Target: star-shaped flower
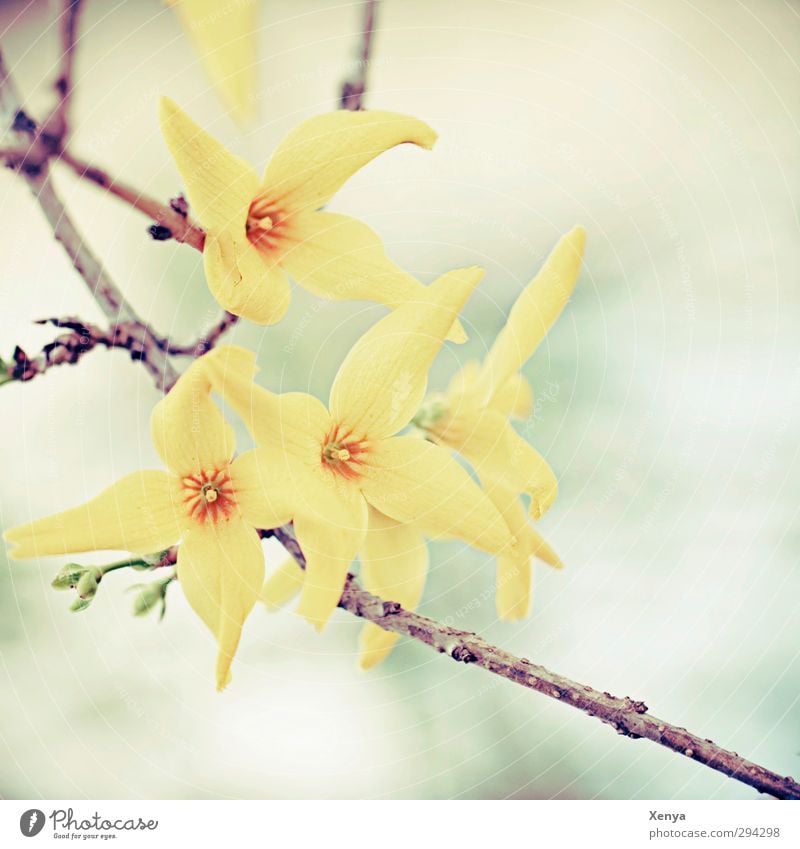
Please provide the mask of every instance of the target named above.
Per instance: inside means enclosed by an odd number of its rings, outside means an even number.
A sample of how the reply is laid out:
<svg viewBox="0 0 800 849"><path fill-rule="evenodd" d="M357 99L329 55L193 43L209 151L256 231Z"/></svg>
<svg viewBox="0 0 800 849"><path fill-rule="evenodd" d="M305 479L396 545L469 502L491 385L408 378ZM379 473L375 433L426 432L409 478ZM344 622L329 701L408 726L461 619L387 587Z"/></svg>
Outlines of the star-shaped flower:
<svg viewBox="0 0 800 849"><path fill-rule="evenodd" d="M406 142L430 149L437 137L432 129L418 119L383 111L355 112L343 110L310 118L292 131L276 149L261 180L250 165L227 150L169 100L163 99L160 112L162 132L185 183L190 206L207 233L203 253L207 281L213 295L226 310L261 324L272 324L282 319L290 300L287 272L303 287L325 298L375 301L393 308L420 295L425 286L388 259L378 236L364 224L348 216L320 210L351 175L386 150ZM453 340L463 341L463 331L458 324L453 329Z"/></svg>
<svg viewBox="0 0 800 849"><path fill-rule="evenodd" d="M256 452L247 452L232 460L235 447L234 433L210 398L210 386L202 359L194 363L153 410L151 424L152 443L169 471L151 470L129 474L84 505L6 531L3 538L12 545L11 558L18 559L100 550L120 550L146 555L180 542L177 564L178 580L191 606L215 635L219 648L215 677L220 690L230 681L230 667L239 642L242 626L259 596L264 576L264 558L258 528L271 528L289 521L289 512L268 499L258 482L263 475Z"/></svg>
<svg viewBox="0 0 800 849"><path fill-rule="evenodd" d="M321 629L338 603L349 567L366 540L370 506L398 524L412 523L434 536L458 537L483 550L498 553L513 548L513 539L497 509L450 452L417 437L396 435L409 424L426 392L427 372L455 318L483 274L482 269L464 269L447 274L420 290L417 298L380 320L354 345L338 371L331 390L329 406L304 393L275 394L253 384L254 356L246 350L227 345L207 356L211 380L227 402L242 416L263 454L262 468L269 468L269 488L274 487L292 502L295 531L307 563L298 612Z"/></svg>

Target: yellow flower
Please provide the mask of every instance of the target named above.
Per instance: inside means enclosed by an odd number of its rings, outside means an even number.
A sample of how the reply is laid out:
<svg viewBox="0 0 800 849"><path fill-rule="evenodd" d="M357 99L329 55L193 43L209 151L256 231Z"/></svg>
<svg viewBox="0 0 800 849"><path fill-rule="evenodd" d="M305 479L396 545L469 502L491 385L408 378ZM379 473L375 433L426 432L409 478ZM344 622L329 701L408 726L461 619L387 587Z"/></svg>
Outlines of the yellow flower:
<svg viewBox="0 0 800 849"><path fill-rule="evenodd" d="M256 114L257 50L257 10L255 0L237 0L223 4L217 0L168 0L174 6L183 25L203 63L210 78L235 120L242 123L252 120Z"/></svg>
<svg viewBox="0 0 800 849"><path fill-rule="evenodd" d="M224 148L168 99L162 99L160 114L162 132L185 183L192 210L206 231L204 263L208 284L217 301L227 310L261 324L273 324L283 317L290 301L287 273L300 285L325 298L377 301L392 308L420 296L425 286L388 259L378 236L360 221L337 213L319 211L352 174L391 147L408 142L430 149L436 138L434 131L420 120L388 112L354 112L343 110L308 119L291 132L276 149L261 180L250 165ZM453 339L463 341L463 328L453 327Z"/></svg>
<svg viewBox="0 0 800 849"><path fill-rule="evenodd" d="M536 520L552 505L557 493L557 479L544 458L513 429L509 418L525 416L532 406L533 395L529 384L519 371L538 346L569 300L579 273L585 242L585 230L578 226L560 240L537 275L523 291L510 311L507 321L482 364L468 363L454 378L445 394L428 398L414 420L430 440L458 452L470 462L478 474L488 496L503 516L519 544L498 557L497 611L503 618L516 619L526 615L530 605L530 557L536 556L554 566L562 565L556 554L528 522L518 496L524 494L530 495L530 513Z"/></svg>
<svg viewBox="0 0 800 849"><path fill-rule="evenodd" d="M6 531L3 538L14 547L10 555L16 559L99 550L122 550L146 555L180 541L176 571L187 600L216 637L219 648L215 677L220 690L230 681L230 667L239 642L242 626L259 596L264 577L264 558L257 528L271 528L289 521L290 513L275 500L270 502L259 482L262 477L257 454L251 450L232 460L235 447L234 433L210 398L210 387L202 358L193 364L154 409L151 420L151 434L155 448L169 471L149 470L129 474L84 505Z"/></svg>
<svg viewBox="0 0 800 849"><path fill-rule="evenodd" d="M496 553L506 550L513 542L503 518L466 471L446 450L413 436L396 436L408 425L426 392L427 372L454 319L484 273L479 269L464 269L446 274L408 303L376 323L352 348L335 377L328 406L304 393L273 394L253 384L254 356L244 349L227 346L209 354L210 378L227 403L241 415L258 444L264 468L270 468L270 485L292 499L295 531L307 563L298 612L321 629L338 603L350 564L366 542L369 506L398 523L411 523L433 535L461 538L480 549Z"/></svg>

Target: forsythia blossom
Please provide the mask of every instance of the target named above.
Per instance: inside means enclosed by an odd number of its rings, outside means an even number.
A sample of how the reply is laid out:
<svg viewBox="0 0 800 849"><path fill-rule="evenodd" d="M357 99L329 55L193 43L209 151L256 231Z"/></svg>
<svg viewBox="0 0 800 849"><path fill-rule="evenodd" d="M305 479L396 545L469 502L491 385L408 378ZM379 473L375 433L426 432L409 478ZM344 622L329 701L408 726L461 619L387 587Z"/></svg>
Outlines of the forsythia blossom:
<svg viewBox="0 0 800 849"><path fill-rule="evenodd" d="M243 418L257 442L263 468L269 468L269 484L290 499L295 531L307 563L298 611L320 629L338 603L350 565L360 550L374 548L370 507L397 524L415 524L432 535L458 537L483 550L496 553L513 549L513 538L496 507L449 452L417 437L396 435L408 426L426 392L427 373L454 319L484 273L474 268L449 272L369 329L348 353L333 383L328 407L314 397L301 393L274 394L252 383L255 355L241 348L225 345L204 357L211 383Z"/></svg>
<svg viewBox="0 0 800 849"><path fill-rule="evenodd" d="M182 176L192 210L206 231L203 255L207 281L213 295L226 310L261 324L273 324L284 316L290 300L287 272L303 287L326 298L376 301L392 308L420 296L425 286L387 258L378 236L364 224L348 216L320 210L349 177L381 153L404 142L430 149L436 138L435 131L417 119L383 111L355 112L343 110L318 116L301 123L276 149L261 180L250 165L227 150L169 100L163 99L160 113L162 132ZM454 341L463 341L463 331L457 324L453 331Z"/></svg>
<svg viewBox="0 0 800 849"><path fill-rule="evenodd" d="M528 520L519 493L545 493L540 503L532 502L532 511L538 516L555 497L555 476L539 455L512 430L509 419L527 416L533 404L533 391L520 369L538 346L568 301L579 273L585 238L583 228L576 228L559 241L539 273L521 293L483 364L470 362L454 377L446 393L428 396L413 420L428 438L463 455L478 470L486 493L504 519L517 544L497 554L496 604L500 617L510 620L524 618L530 610L531 559L536 556L555 568L562 565L558 556ZM428 554L423 532L417 524L396 521L370 507L368 531L360 552L364 587L384 598L395 600L411 611L419 605L427 573ZM267 579L260 598L272 610L288 602L302 588L303 573L293 562L286 562ZM360 640L360 663L366 669L384 660L399 637L368 622L362 629Z"/></svg>
<svg viewBox="0 0 800 849"><path fill-rule="evenodd" d="M517 548L498 555L497 604L499 614L505 619L518 619L527 615L530 603L530 557L538 557L553 566L561 566L560 560L527 519L519 495L530 495L530 514L537 520L551 504L557 493L556 478L545 461L513 428L508 419L527 415L533 403L533 390L519 371L536 349L569 300L580 270L585 241L585 230L578 226L559 241L536 276L521 293L510 311L506 323L482 363L469 363L455 376L446 393L426 399L414 421L428 438L461 454L476 470L487 494L504 517L518 543Z"/></svg>
<svg viewBox="0 0 800 849"><path fill-rule="evenodd" d="M235 448L234 433L210 398L210 387L202 358L191 366L165 398L155 406L151 419L151 433L155 448L169 471L150 470L129 474L84 505L6 531L3 538L14 546L10 555L16 559L99 550L121 550L145 554L179 543L177 566L178 580L191 606L215 635L219 646L216 674L218 690L230 681L230 666L239 642L242 626L257 600L264 578L264 558L258 528L272 528L289 520L286 510L276 509L259 483L264 473L258 467L258 455L251 450L232 460Z"/></svg>

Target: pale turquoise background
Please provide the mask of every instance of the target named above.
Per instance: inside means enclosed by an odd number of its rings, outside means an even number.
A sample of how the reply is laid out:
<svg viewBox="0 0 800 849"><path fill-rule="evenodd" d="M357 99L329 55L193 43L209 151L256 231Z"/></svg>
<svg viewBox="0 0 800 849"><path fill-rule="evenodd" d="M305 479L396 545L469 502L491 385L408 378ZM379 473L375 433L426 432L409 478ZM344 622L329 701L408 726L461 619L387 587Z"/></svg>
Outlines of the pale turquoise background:
<svg viewBox="0 0 800 849"><path fill-rule="evenodd" d="M800 26L797 4L770 0L744 2L438 2L384 0L368 104L421 116L442 134L434 153L396 149L351 180L332 207L364 218L382 234L392 256L427 280L458 264L485 264L487 281L465 310L472 342L440 356L431 383L440 388L458 362L485 349L518 291L560 234L579 221L589 230L587 265L568 311L527 369L541 397L529 434L560 474L562 494L542 526L569 566L563 573L537 571L535 615L523 625L495 621L492 561L456 544L438 544L423 612L458 624L583 682L645 700L654 712L785 773L800 774L798 555L800 380L797 187ZM238 659L234 683L222 697L212 691L213 642L175 590L165 622L132 619L124 587L139 576L113 575L88 613L71 616L67 597L48 588L61 559L0 566L0 795L7 797L452 797L755 798L749 790L645 742L632 742L562 705L404 643L387 664L367 676L354 667L358 623L339 611L322 637L291 613L251 616ZM155 0L117 5L89 0L78 65L74 149L161 198L181 185L156 128L155 100L167 92L236 150L260 163L297 120L331 107L351 56L359 16L356 4L269 0L261 13L261 121L243 136L224 115L172 13ZM97 352L30 384L0 387L0 425L3 435L0 524L7 526L80 502L127 471L156 464L146 424L157 395L145 373L119 353ZM61 172L58 181L89 239L139 310L161 330L186 340L218 315L193 250L147 240L144 219ZM20 181L0 174L0 343L6 356L17 342L36 350L50 335L29 321L50 314L100 318ZM267 385L324 394L347 346L382 312L372 305L323 303L298 290L286 321L274 328L239 327L231 339L257 348ZM1 42L34 112L47 106L57 46L48 3L0 5Z"/></svg>

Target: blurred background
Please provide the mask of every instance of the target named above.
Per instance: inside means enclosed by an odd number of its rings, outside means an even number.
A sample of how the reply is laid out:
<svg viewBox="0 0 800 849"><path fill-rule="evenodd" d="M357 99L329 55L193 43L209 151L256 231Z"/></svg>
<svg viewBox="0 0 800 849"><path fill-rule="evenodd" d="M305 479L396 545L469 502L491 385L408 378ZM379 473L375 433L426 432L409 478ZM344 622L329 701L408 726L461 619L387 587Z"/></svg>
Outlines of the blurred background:
<svg viewBox="0 0 800 849"><path fill-rule="evenodd" d="M431 384L441 389L458 364L486 351L512 302L559 236L578 221L589 231L585 268L570 306L526 370L539 395L534 415L521 427L560 475L561 495L541 526L568 566L560 573L537 567L533 616L526 623L500 623L494 613L492 560L457 543L432 544L433 566L422 610L597 688L645 700L653 712L785 774L800 774L800 573L800 457L800 304L797 199L800 6L788 0L664 4L655 0L544 2L382 0L366 105L414 114L440 131L435 151L392 150L352 179L331 206L366 220L382 235L393 258L427 281L455 266L481 263L489 273L465 311L472 341L441 353ZM64 559L9 564L0 553L0 796L8 798L208 797L533 798L755 798L756 792L646 742L633 742L563 705L403 641L386 664L367 674L356 669L357 620L338 610L322 637L291 612L254 611L245 631L231 687L221 696L213 688L214 643L173 586L165 621L132 618L129 585L142 576L115 572L88 612L69 614L70 597L48 586ZM260 13L260 120L242 133L221 107L173 11L156 0L113 4L87 0L77 61L73 151L161 199L182 189L156 125L156 99L167 93L230 147L261 166L285 132L303 118L335 107L340 83L353 70L361 18L360 4L317 0L265 0ZM4 528L83 501L129 470L159 466L148 436L148 417L158 395L148 376L122 353L98 351L33 381L0 387L0 523ZM141 314L162 332L187 342L218 315L195 250L148 239L145 219L61 169L57 183L88 239ZM9 172L0 179L0 353L39 348L54 335L30 321L55 314L102 318L20 180ZM267 386L325 395L343 354L382 311L377 305L322 302L296 288L289 316L276 327L238 326L228 339L256 348ZM0 42L33 114L47 108L59 53L54 2L2 2Z"/></svg>

